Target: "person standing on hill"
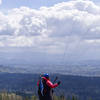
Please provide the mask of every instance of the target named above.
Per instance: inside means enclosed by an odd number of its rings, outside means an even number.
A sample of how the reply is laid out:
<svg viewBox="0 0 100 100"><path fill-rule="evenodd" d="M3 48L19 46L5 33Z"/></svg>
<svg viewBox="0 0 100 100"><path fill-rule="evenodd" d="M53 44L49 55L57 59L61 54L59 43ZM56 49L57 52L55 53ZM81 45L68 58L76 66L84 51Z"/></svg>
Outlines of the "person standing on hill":
<svg viewBox="0 0 100 100"><path fill-rule="evenodd" d="M37 84L38 86L38 90L39 100L53 100L53 95L52 88L56 88L59 84L60 85L61 82L60 81L54 84L51 82L48 74L42 74L44 75L40 76L40 78Z"/></svg>

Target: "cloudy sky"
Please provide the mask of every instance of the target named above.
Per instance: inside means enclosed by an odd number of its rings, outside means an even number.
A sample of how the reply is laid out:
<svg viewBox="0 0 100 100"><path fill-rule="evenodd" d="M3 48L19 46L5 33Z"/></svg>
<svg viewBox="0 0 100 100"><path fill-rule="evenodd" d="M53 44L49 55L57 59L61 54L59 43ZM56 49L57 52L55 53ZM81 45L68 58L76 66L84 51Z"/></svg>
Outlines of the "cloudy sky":
<svg viewBox="0 0 100 100"><path fill-rule="evenodd" d="M25 62L25 61L29 63L34 62L38 63L47 61L52 63L53 62L65 60L65 61L78 60L100 60L100 1L98 0L72 0L74 1L68 0L0 0L0 63L9 62Z"/></svg>

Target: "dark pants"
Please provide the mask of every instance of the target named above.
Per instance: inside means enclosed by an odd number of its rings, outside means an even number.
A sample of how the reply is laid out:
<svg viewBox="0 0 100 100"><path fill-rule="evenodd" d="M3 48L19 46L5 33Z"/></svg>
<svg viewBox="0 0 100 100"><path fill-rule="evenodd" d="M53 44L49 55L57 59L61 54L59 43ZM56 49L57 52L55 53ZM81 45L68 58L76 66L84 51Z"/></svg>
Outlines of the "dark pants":
<svg viewBox="0 0 100 100"><path fill-rule="evenodd" d="M41 92L39 91L38 90L39 100L53 100L53 96L52 91L49 91L42 96Z"/></svg>

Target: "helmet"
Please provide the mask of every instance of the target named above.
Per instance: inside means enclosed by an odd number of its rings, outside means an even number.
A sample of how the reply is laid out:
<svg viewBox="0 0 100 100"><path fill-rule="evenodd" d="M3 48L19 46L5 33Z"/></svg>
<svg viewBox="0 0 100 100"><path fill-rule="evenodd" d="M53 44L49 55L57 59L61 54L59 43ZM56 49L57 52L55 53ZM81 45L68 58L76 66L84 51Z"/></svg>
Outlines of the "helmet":
<svg viewBox="0 0 100 100"><path fill-rule="evenodd" d="M47 78L49 78L49 74L47 73L46 72L43 76Z"/></svg>

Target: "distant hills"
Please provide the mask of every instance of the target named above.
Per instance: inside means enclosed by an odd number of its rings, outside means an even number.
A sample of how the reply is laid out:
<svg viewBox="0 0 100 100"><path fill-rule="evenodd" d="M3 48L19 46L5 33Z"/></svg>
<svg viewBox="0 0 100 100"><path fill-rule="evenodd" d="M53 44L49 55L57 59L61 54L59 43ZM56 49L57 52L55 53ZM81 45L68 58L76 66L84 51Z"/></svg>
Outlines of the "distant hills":
<svg viewBox="0 0 100 100"><path fill-rule="evenodd" d="M54 74L50 74L50 77L52 81L54 80L57 75L59 79L57 80L61 80L61 85L55 89L54 88L54 92L56 95L60 95L62 94L66 96L66 98L73 96L71 95L76 95L78 99L79 100L89 100L89 98L92 98L92 100L100 100L100 77L90 77L74 76L68 75ZM39 74L21 74L15 73L17 74L13 73L0 73L0 91L3 92L1 91L6 91L12 93L12 92L17 94L20 95L24 96L25 95L30 96L34 94L38 95L37 94L37 83L39 76Z"/></svg>
<svg viewBox="0 0 100 100"><path fill-rule="evenodd" d="M63 63L53 64L1 64L0 67L0 72L15 73L30 73L32 74L44 72L53 73L58 73L68 75L72 75L87 76L100 76L100 61L98 60L83 60L85 61L70 62Z"/></svg>
<svg viewBox="0 0 100 100"><path fill-rule="evenodd" d="M57 88L54 90L56 95L60 95L63 94L68 98L72 96L72 95L76 95L79 100L89 100L89 98L92 98L92 100L100 100L100 61L98 60L85 60L87 61L70 62L54 64L1 64L0 67L0 91L6 91L11 93L12 92L22 96L26 95L30 96L34 94L38 95L37 94L37 85L38 78L40 73L47 72L49 72L52 82L57 75L61 81L61 85Z"/></svg>

